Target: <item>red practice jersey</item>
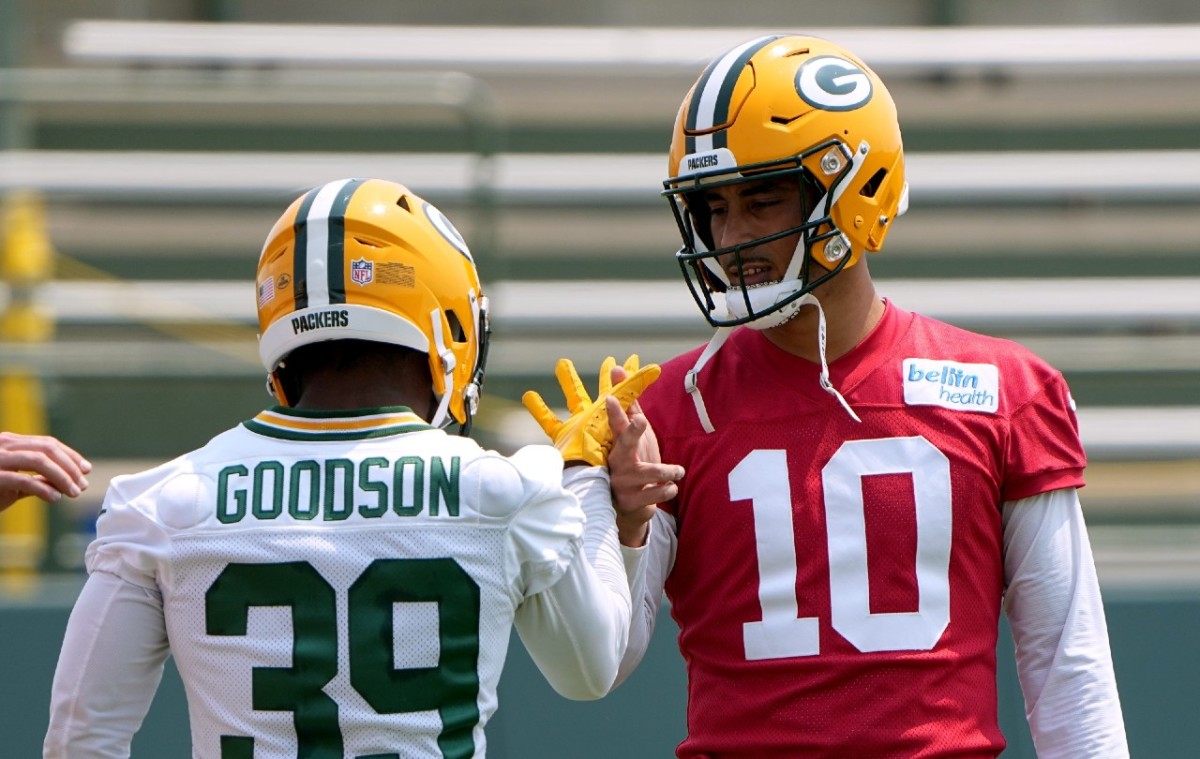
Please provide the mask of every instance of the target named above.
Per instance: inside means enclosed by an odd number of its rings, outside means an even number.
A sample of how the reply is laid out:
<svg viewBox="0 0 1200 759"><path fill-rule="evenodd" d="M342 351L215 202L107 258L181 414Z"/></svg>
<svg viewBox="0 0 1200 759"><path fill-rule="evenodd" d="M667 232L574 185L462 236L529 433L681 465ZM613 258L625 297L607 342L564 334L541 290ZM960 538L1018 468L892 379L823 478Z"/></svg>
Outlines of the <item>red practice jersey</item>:
<svg viewBox="0 0 1200 759"><path fill-rule="evenodd" d="M677 519L678 553L666 586L689 679L688 736L679 749L680 757L836 757L840 759L995 757L1006 745L997 724L996 646L1003 585L1001 503L1083 483L1085 461L1069 391L1060 373L1016 343L974 334L888 305L879 326L854 350L830 364L831 380L861 419L858 423L819 383L819 366L775 348L760 332L739 328L699 375L699 387L716 432L705 434L683 382L700 349L669 361L641 401L660 441L663 460L686 467L677 500L663 507Z"/></svg>

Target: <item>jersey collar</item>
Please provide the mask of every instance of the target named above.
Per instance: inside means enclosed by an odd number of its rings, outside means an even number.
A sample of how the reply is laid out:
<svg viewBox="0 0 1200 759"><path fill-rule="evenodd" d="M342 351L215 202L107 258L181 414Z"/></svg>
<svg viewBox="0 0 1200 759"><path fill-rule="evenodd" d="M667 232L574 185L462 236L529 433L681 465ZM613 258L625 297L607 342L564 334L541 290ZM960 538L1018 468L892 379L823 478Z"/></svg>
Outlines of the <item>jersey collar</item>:
<svg viewBox="0 0 1200 759"><path fill-rule="evenodd" d="M275 406L242 423L245 428L257 434L278 439L298 441L335 441L358 440L390 436L410 432L432 430L432 426L405 406L396 406L362 409L327 411L303 410Z"/></svg>
<svg viewBox="0 0 1200 759"><path fill-rule="evenodd" d="M880 321L861 342L844 355L829 362L830 381L847 397L853 407L853 399L848 394L892 355L891 349L900 343L912 322L914 315L885 298L885 311ZM742 330L748 333L743 339L747 349L754 359L759 373L775 380L785 387L819 397L824 394L817 384L821 365L782 350L769 341L762 333L751 330Z"/></svg>

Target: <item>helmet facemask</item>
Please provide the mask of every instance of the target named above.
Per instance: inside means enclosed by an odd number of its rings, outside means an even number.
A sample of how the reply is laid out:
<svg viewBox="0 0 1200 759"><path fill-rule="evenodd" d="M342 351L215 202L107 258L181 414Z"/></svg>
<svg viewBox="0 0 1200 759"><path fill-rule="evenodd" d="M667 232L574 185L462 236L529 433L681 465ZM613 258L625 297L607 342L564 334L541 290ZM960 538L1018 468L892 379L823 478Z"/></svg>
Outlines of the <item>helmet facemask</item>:
<svg viewBox="0 0 1200 759"><path fill-rule="evenodd" d="M802 297L822 285L849 263L850 245L831 217L834 203L861 163L856 163L849 149L842 143L832 139L789 159L736 167L734 171L725 168L685 175L665 180L663 193L670 203L684 243L676 256L694 300L712 326L729 327L746 324L756 329L766 329L787 322L799 312ZM803 221L797 225L733 245L717 248L713 241L705 192L711 188L794 177ZM779 281L744 286L731 282L719 259L733 255L733 270L742 271L742 255L747 251L794 235L798 240L787 270ZM809 166L817 155L825 168L835 168L826 179L828 188L815 178Z"/></svg>
<svg viewBox="0 0 1200 759"><path fill-rule="evenodd" d="M806 304L815 307L822 385L857 420L855 413L829 380L825 351L826 329L824 309L812 291L882 246L893 221L908 206L902 143L895 105L883 82L856 56L828 40L802 35L770 35L749 40L720 54L704 69L682 102L674 125L663 194L669 199L684 242L676 256L693 298L716 332L685 378L684 387L694 401L701 426L709 433L715 429L701 396L700 373L739 324L762 330L785 324ZM795 174L798 187L815 188L810 205L802 205L798 224L737 245L714 250L703 191L710 188ZM745 286L747 251L791 236L798 239L784 273L777 281ZM773 271L777 271L780 250L768 251ZM733 266L721 267L720 256Z"/></svg>
<svg viewBox="0 0 1200 759"><path fill-rule="evenodd" d="M880 250L893 219L903 212L907 200L902 144L894 102L881 80L856 56L829 41L800 35L772 35L749 40L717 56L701 74L681 104L673 131L664 193L671 202L684 244L677 257L693 296L708 322L718 327L745 324L759 330L784 323L798 312L800 298L843 269L853 267L866 253ZM788 271L778 283L747 287L733 286L715 257L748 256L748 249L780 237L765 238L714 251L701 204L693 201L706 188L796 173L800 185L817 191L796 228L778 231L778 236L797 235L798 242Z"/></svg>

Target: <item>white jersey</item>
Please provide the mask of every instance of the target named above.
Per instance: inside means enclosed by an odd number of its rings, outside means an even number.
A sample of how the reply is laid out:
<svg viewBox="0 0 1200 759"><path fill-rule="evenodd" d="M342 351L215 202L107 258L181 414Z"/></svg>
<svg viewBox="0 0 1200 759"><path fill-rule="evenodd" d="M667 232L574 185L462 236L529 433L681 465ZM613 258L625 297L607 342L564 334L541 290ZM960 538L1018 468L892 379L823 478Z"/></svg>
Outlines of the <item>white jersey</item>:
<svg viewBox="0 0 1200 759"><path fill-rule="evenodd" d="M508 458L428 426L405 408L339 416L273 409L215 438L203 448L144 473L113 479L87 558L89 573L113 575L160 596L166 633L187 693L195 757L483 757L485 724L497 705L496 692L517 611L527 600L555 584L584 551L585 515L576 496L562 487L562 457L550 446L531 446ZM46 755L58 733L70 734L72 688L59 663Z"/></svg>

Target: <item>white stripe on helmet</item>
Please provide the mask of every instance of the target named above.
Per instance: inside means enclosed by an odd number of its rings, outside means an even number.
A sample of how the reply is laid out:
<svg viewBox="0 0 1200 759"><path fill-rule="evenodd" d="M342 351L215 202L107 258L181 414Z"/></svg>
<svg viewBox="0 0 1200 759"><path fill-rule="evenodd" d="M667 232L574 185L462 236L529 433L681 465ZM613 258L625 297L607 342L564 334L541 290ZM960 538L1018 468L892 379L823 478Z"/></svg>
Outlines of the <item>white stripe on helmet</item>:
<svg viewBox="0 0 1200 759"><path fill-rule="evenodd" d="M710 129L714 126L715 112L719 95L731 68L745 50L777 37L773 35L756 38L730 50L714 64L702 91L696 94L699 103L694 128L698 131ZM694 152L699 153L713 149L713 134L696 135Z"/></svg>
<svg viewBox="0 0 1200 759"><path fill-rule="evenodd" d="M351 179L344 179L328 183L319 189L315 197L305 220L307 229L306 265L309 307L330 305L327 268L329 237L329 215L334 201L342 189Z"/></svg>

